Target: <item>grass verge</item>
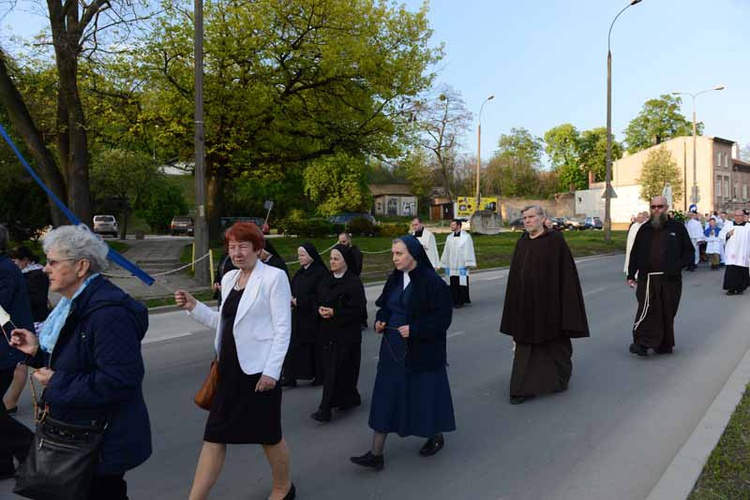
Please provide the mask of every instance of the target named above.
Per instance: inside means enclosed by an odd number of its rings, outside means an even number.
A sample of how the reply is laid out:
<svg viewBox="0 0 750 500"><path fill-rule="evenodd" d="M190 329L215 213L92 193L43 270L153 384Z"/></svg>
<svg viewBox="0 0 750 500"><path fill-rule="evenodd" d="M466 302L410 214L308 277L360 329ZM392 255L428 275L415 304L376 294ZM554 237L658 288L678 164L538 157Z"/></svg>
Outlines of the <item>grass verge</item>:
<svg viewBox="0 0 750 500"><path fill-rule="evenodd" d="M688 500L719 500L750 499L750 383L744 393L717 445L709 457L697 482Z"/></svg>

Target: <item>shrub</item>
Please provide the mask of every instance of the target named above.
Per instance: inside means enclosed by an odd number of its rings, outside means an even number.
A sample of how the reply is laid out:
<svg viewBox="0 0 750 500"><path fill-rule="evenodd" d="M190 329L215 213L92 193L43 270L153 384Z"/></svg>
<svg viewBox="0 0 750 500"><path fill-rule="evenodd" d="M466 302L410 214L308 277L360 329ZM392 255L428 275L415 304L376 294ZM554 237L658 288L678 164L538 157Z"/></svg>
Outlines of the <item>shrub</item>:
<svg viewBox="0 0 750 500"><path fill-rule="evenodd" d="M283 221L283 229L285 234L295 234L301 237L315 238L320 237L324 237L333 233L333 225L326 220L321 218L305 219L290 219L288 218Z"/></svg>
<svg viewBox="0 0 750 500"><path fill-rule="evenodd" d="M408 233L410 228L410 223L381 223L379 226L379 236L383 237L396 238Z"/></svg>
<svg viewBox="0 0 750 500"><path fill-rule="evenodd" d="M347 228L348 232L354 235L374 235L376 231L375 230L375 226L370 220L363 218L357 218L352 220L348 223Z"/></svg>

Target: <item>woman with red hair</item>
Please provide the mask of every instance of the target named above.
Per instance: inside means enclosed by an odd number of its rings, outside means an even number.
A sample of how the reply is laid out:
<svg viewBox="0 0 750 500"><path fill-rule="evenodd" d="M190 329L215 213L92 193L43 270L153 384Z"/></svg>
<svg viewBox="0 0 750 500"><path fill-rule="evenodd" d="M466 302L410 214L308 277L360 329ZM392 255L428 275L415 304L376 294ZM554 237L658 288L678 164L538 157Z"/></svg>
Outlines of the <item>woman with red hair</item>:
<svg viewBox="0 0 750 500"><path fill-rule="evenodd" d="M291 483L289 451L281 431L281 387L278 382L291 335L291 293L288 279L284 272L263 263L259 258L264 246L264 237L255 224L246 222L237 222L225 234L225 244L233 265L237 268L226 273L221 282L222 307L216 311L199 302L188 292L179 289L175 294L176 305L187 310L196 321L216 330L215 349L218 359L218 385L209 413L204 435L204 440L189 498L193 500L206 499L219 476L224 462L227 444L261 444L272 471L273 487L270 498L275 500L295 498L295 486Z"/></svg>

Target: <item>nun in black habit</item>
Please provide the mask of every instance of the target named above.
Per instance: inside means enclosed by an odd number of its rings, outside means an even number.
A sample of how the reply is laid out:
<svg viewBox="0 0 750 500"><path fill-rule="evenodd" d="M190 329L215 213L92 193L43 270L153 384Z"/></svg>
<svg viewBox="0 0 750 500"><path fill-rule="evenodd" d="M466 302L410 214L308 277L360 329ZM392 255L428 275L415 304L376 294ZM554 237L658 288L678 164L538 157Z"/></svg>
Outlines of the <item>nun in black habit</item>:
<svg viewBox="0 0 750 500"><path fill-rule="evenodd" d="M284 386L295 387L297 379L306 380L315 380L312 384L317 385L321 379L318 353L320 318L317 310L318 304L316 296L317 287L326 277L329 273L316 248L310 242L305 242L298 249L298 256L301 267L294 275L291 282L292 302L292 330L290 344L285 361L281 383Z"/></svg>
<svg viewBox="0 0 750 500"><path fill-rule="evenodd" d="M539 394L566 391L572 372L572 338L589 337L589 331L583 296L575 263L566 241L560 233L544 228L539 207L530 207L523 212L526 231L517 242L509 269L503 314L500 329L502 333L512 336L515 344L513 366L510 384L510 402L516 405Z"/></svg>
<svg viewBox="0 0 750 500"><path fill-rule="evenodd" d="M261 254L261 259L263 263L279 269L285 272L288 278L289 276L289 271L283 259L267 237L266 239L265 237L263 250Z"/></svg>
<svg viewBox="0 0 750 500"><path fill-rule="evenodd" d="M346 410L361 405L361 399L357 389L361 355L361 312L366 304L364 288L360 278L351 271L354 265L350 248L339 243L331 251L329 262L330 272L321 282L316 293L318 304L317 310L320 318L320 337L323 348L323 393L319 409L310 417L321 422L331 421L332 409Z"/></svg>
<svg viewBox="0 0 750 500"><path fill-rule="evenodd" d="M387 434L396 432L399 436L419 436L428 439L419 451L421 456L431 456L441 450L444 444L443 432L453 431L456 427L447 371L446 333L451 323L453 306L450 288L436 273L421 244L414 236L406 235L394 241L392 247L395 268L376 303L379 308L376 316L375 331L383 335L368 425L374 430L373 443L370 451L361 456L351 457L353 464L380 470L384 467L383 451Z"/></svg>

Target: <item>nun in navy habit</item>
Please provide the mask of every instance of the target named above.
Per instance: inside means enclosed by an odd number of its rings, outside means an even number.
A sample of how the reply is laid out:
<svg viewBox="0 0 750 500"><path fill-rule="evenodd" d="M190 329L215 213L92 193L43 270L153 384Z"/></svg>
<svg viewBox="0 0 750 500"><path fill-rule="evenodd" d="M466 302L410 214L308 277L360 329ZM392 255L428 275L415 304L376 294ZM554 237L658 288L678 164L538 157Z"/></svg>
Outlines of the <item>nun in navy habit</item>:
<svg viewBox="0 0 750 500"><path fill-rule="evenodd" d="M432 456L444 446L443 432L452 431L456 428L451 394L447 373L446 334L452 320L452 301L450 289L434 270L422 246L414 236L407 235L394 240L392 250L395 268L376 303L379 309L376 315L375 330L382 336L377 372L370 410L369 425L374 430L373 447L364 455L350 458L354 464L379 470L384 467L383 449L387 435L396 432L400 437L417 436L428 439L418 453L423 456Z"/></svg>

